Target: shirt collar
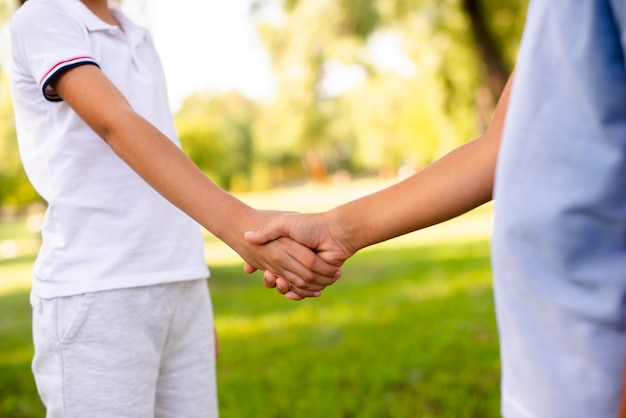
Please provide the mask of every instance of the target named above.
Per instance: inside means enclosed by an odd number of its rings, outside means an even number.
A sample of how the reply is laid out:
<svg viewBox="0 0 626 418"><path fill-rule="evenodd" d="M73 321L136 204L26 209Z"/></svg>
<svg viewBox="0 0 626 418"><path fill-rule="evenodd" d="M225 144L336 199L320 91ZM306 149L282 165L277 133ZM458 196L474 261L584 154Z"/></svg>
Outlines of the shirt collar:
<svg viewBox="0 0 626 418"><path fill-rule="evenodd" d="M116 25L111 25L103 21L91 12L88 7L83 4L80 0L54 0L67 10L68 10L84 24L88 31L109 30L115 29ZM111 3L109 3L109 8L111 8Z"/></svg>
<svg viewBox="0 0 626 418"><path fill-rule="evenodd" d="M120 27L105 22L91 12L88 7L79 0L55 0L69 10L79 19L83 22L88 31L93 32L103 30L107 31L116 30L120 30ZM134 23L126 17L117 4L109 0L108 5L109 8L124 32L131 32L137 29Z"/></svg>
<svg viewBox="0 0 626 418"><path fill-rule="evenodd" d="M80 20L81 20L89 32L100 31L123 31L128 37L136 42L141 42L145 40L147 36L146 30L134 24L122 11L117 4L112 1L107 2L109 8L121 27L107 23L102 20L90 11L90 9L79 0L54 0L66 8Z"/></svg>

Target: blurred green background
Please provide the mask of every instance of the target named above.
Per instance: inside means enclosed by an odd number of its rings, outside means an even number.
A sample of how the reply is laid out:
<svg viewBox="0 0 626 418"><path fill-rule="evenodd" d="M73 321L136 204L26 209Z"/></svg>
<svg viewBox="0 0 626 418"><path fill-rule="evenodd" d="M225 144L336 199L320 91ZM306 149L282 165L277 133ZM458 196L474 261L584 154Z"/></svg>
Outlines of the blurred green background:
<svg viewBox="0 0 626 418"><path fill-rule="evenodd" d="M257 208L319 211L384 187L421 168L457 146L480 135L489 120L498 97L514 65L527 5L523 0L245 0L276 80L271 97L252 98L237 90L215 92L197 91L185 99L174 115L184 150L212 180ZM362 251L346 264L343 278L319 299L294 304L263 288L258 275L246 278L234 254L207 233L206 250L221 346L219 369L220 406L225 417L498 417L499 365L489 266L490 204L449 223ZM9 90L7 22L18 1L0 0L0 250L0 418L43 416L29 368L32 351L28 297L30 271L39 242L38 228L44 204L28 183L19 161ZM339 86L330 86L329 81L340 72L352 77ZM384 51L392 47L397 54L393 62L386 61ZM138 0L144 8L151 8L149 0Z"/></svg>
<svg viewBox="0 0 626 418"><path fill-rule="evenodd" d="M494 105L514 64L527 2L520 0L248 0L249 18L253 21L275 75L275 88L270 98L252 99L237 91L195 93L187 98L175 115L184 150L215 181L230 191L265 190L284 185L376 175L395 175L400 168L419 169L453 148L480 135L489 119ZM30 187L19 162L8 84L8 43L3 35L0 77L0 207L21 208L39 199ZM0 24L5 35L8 29L4 24L17 5L17 0L0 0ZM339 73L350 79L329 87L329 80L336 80ZM278 6L281 18L268 18L265 10L272 8L274 15ZM148 0L136 0L146 9L152 7ZM185 49L185 39L176 39L178 47Z"/></svg>

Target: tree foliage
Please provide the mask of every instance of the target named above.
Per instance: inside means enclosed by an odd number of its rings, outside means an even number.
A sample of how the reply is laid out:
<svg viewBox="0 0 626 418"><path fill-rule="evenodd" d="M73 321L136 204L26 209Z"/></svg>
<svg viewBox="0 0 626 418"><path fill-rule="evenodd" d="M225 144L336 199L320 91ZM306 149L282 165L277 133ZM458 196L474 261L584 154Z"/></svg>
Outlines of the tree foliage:
<svg viewBox="0 0 626 418"><path fill-rule="evenodd" d="M367 172L393 172L406 163L418 169L454 147L480 134L490 117L495 101L514 64L525 14L526 2L519 0L250 0L260 36L271 60L277 81L275 94L267 100L251 100L236 92L220 94L198 93L188 98L175 119L185 151L213 179L229 190L246 190L311 179L324 180L339 170L356 175ZM0 157L4 163L0 167L0 205L28 203L36 198L25 177L18 160L5 63L0 63ZM0 26L18 6L18 1L0 0ZM272 7L281 11L278 19L266 19L264 12ZM353 79L342 81L342 75L351 74Z"/></svg>
<svg viewBox="0 0 626 418"><path fill-rule="evenodd" d="M471 139L483 129L499 94L512 68L522 27L525 4L520 0L491 1L483 0L286 0L281 4L286 17L281 24L260 22L259 30L271 57L279 82L276 99L270 106L270 116L266 120L275 139L292 153L301 153L312 178L323 176L327 169L312 170L309 156L314 155L317 166L336 165L337 150L349 143L352 151L350 166L388 169L407 161L420 165L427 163L461 142ZM372 41L378 34L392 32L402 40L403 52L414 62L415 72L402 78L371 60ZM334 61L360 67L367 76L362 83L339 97L331 97L322 90L329 63ZM259 0L254 7L257 11L267 7L270 0Z"/></svg>
<svg viewBox="0 0 626 418"><path fill-rule="evenodd" d="M8 66L6 61L0 58L0 162L0 206L10 205L19 206L41 200L28 181L20 161L18 148L15 133L15 126L9 88ZM0 29L6 29L5 23L21 2L10 0L0 0ZM3 52L3 58L8 58ZM3 41L7 40L2 36ZM3 31L3 35L7 33Z"/></svg>
<svg viewBox="0 0 626 418"><path fill-rule="evenodd" d="M237 92L233 91L219 96L204 95L199 93L188 98L183 105L175 120L184 150L196 164L214 180L228 189L247 189L249 185L252 159L252 134L251 130L257 110L255 104Z"/></svg>

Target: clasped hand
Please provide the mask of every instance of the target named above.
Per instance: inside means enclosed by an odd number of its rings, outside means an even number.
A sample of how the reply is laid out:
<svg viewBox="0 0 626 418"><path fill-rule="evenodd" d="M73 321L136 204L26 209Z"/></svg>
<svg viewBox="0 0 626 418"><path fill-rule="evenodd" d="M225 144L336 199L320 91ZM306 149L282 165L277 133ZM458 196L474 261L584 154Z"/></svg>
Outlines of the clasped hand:
<svg viewBox="0 0 626 418"><path fill-rule="evenodd" d="M267 245L273 242L289 238L314 251L317 256L330 265L338 267L355 252L339 239L331 229L331 224L325 217L325 213L313 214L285 213L267 220L257 231L249 231L245 233L245 239L250 243L258 245ZM326 277L319 275L309 274L304 277L286 277L266 269L264 273L264 285L269 288L275 288L288 299L297 300L318 296L323 289L337 280L341 274L340 270L332 277ZM247 262L243 270L249 274L257 270Z"/></svg>

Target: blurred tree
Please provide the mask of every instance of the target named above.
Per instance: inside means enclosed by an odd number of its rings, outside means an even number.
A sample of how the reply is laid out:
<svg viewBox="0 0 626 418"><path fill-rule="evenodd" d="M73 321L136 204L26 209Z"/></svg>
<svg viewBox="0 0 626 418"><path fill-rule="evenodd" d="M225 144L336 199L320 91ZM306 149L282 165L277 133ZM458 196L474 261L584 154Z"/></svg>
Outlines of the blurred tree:
<svg viewBox="0 0 626 418"><path fill-rule="evenodd" d="M320 88L326 62L333 56L354 55L353 43L361 32L369 32L373 24L366 20L372 18L371 7L360 8L363 21L356 19L348 21L343 18L343 7L352 0L317 0L313 1L286 2L285 7L291 11L285 25L260 24L259 29L260 35L266 44L277 75L278 85L275 101L264 110L262 126L257 126L258 150L261 155L270 155L276 152L287 156L289 160L300 158L310 178L324 180L328 172L327 161L332 149L328 135L329 114L325 110L328 99Z"/></svg>
<svg viewBox="0 0 626 418"><path fill-rule="evenodd" d="M252 160L252 141L251 128L257 111L254 103L235 91L215 96L198 93L186 99L180 111L176 116L175 120L184 150L197 165L218 184L227 189L236 190L245 190L249 189Z"/></svg>
<svg viewBox="0 0 626 418"><path fill-rule="evenodd" d="M0 207L9 205L18 207L41 200L30 184L25 174L21 163L16 139L13 112L10 96L9 87L8 55L3 53L0 59L0 161L3 161L0 165ZM11 0L0 0L0 29L2 46L0 50L4 53L8 44L8 40L6 23L12 14L23 1Z"/></svg>
<svg viewBox="0 0 626 418"><path fill-rule="evenodd" d="M10 17L23 1L15 0L0 0L0 40L3 42L1 51L9 46L5 43L9 38L5 36L7 29L6 24ZM5 94L7 87L6 82L9 80L3 75L6 75L6 61L3 59L8 57L0 53L0 95Z"/></svg>
<svg viewBox="0 0 626 418"><path fill-rule="evenodd" d="M486 0L462 0L462 8L469 22L476 56L480 63L480 69L484 79L476 94L476 103L480 119L484 127L489 119L492 110L513 68L525 19L527 1L517 0L504 0L500 1Z"/></svg>
<svg viewBox="0 0 626 418"><path fill-rule="evenodd" d="M8 19L17 7L25 2L25 0L0 0L0 27Z"/></svg>
<svg viewBox="0 0 626 418"><path fill-rule="evenodd" d="M427 75L405 79L395 74L387 74L369 80L346 94L341 99L345 104L347 111L344 117L349 121L351 129L359 139L351 148L354 166L365 168L373 168L393 173L403 165L419 167L428 163L440 153L439 148L443 142L441 138L450 138L452 133L445 115L441 110L444 98L442 91L429 82L431 78Z"/></svg>
<svg viewBox="0 0 626 418"><path fill-rule="evenodd" d="M15 206L17 207L40 201L41 199L34 190L27 178L20 160L17 142L15 138L15 130L13 114L10 98L8 94L0 94L0 161L3 161L0 165L0 206Z"/></svg>
<svg viewBox="0 0 626 418"><path fill-rule="evenodd" d="M469 20L472 33L478 55L484 65L484 69L487 75L487 83L491 93L494 97L498 97L505 85L509 75L510 69L505 61L501 46L497 44L496 37L488 23L486 10L484 4L484 0L462 0L462 6Z"/></svg>
<svg viewBox="0 0 626 418"><path fill-rule="evenodd" d="M497 97L501 92L513 66L518 43L524 23L527 1L523 0L372 0L342 0L335 2L342 11L336 36L355 36L364 39L384 25L396 25L417 14L427 16L435 28L443 34L450 34L455 39L458 29L449 24L450 9L460 9L467 21L467 25L461 24L465 36L470 35L473 40L475 52L482 64L485 77L492 94ZM291 13L308 0L285 0L283 4L285 10ZM261 4L269 0L256 0ZM328 15L333 11L327 8Z"/></svg>
<svg viewBox="0 0 626 418"><path fill-rule="evenodd" d="M261 187L304 178L325 179L329 173L341 169L350 171L395 170L400 164L424 165L453 147L477 134L490 117L493 104L514 63L527 2L519 0L251 0L258 19L258 28L273 63L278 83L275 97L271 101L255 103L234 92L213 97L199 94L188 99L176 120L184 148L196 163L222 186L236 190ZM18 161L5 76L0 81L0 157L4 160ZM402 56L412 64L401 71L393 67L394 58L376 56L380 49L389 49L389 44L378 45L381 38L396 40ZM10 182L11 163L0 170L3 189L1 196L27 196L24 192L6 192L24 176L18 170ZM350 70L358 81L340 88L330 86L338 73ZM0 0L0 25L12 12L20 1ZM263 13L271 4L283 12L277 19L265 19Z"/></svg>
<svg viewBox="0 0 626 418"><path fill-rule="evenodd" d="M267 126L259 131L260 149L297 153L304 157L310 176L323 178L326 166L319 162L331 162L344 140L358 147L355 164L374 164L378 167L391 167L406 158L423 165L460 142L470 139L483 128L513 65L522 28L526 2L518 0L285 0L279 4L284 13L283 19L260 20L259 31L268 49L278 77L278 97L261 120ZM403 40L403 48L415 65L414 74L399 78L382 79L392 73L384 70L367 55L374 37L384 31L394 31ZM322 87L332 60L361 67L366 77L358 91L341 98L328 95ZM339 125L337 111L345 111L357 119L349 122L354 131ZM261 16L264 8L277 0L256 0L254 10Z"/></svg>

